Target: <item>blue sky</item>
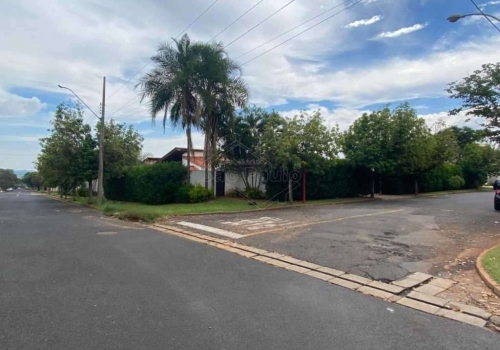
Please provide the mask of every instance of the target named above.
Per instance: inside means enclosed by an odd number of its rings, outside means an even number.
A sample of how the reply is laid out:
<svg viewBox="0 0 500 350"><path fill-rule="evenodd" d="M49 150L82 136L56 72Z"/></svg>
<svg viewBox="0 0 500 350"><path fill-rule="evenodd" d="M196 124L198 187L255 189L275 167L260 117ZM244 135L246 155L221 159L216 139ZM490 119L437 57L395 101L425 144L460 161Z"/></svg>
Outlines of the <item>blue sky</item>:
<svg viewBox="0 0 500 350"><path fill-rule="evenodd" d="M389 103L393 105L408 100L431 127L441 117L450 125L465 125L465 115L447 117L447 111L458 103L449 99L444 90L447 84L469 74L483 64L497 61L500 35L483 17L471 17L452 24L445 20L450 14L477 12L469 0L365 0L346 9L354 0L346 3L340 0L296 0L283 10L226 49L230 57L236 57L336 5L340 7L239 59L251 93L251 102L267 108L273 108L290 117L302 110L320 110L328 126L338 124L343 131L362 113ZM112 0L39 1L19 0L2 6L0 13L0 29L9 35L0 38L0 168L31 169L39 149L38 139L47 134L50 119L56 106L72 97L57 87L58 83L72 88L97 112L99 108L103 75L108 79L107 116L133 125L145 136L144 151L160 157L176 146L185 146L184 131L167 128L164 134L160 121L154 127L145 105L140 105L134 85L138 77L152 67L147 67L127 83L148 61L159 43L177 35L214 0L165 0L121 1L119 6ZM193 40L207 41L259 0L220 0L187 31ZM291 0L265 0L216 39L227 44ZM246 64L245 62L340 10L344 11L291 41ZM485 11L492 14L500 14L500 1L478 1ZM202 136L198 131L194 136L195 146L202 146ZM97 121L89 111L84 115L89 123ZM477 122L471 121L467 125L477 128Z"/></svg>

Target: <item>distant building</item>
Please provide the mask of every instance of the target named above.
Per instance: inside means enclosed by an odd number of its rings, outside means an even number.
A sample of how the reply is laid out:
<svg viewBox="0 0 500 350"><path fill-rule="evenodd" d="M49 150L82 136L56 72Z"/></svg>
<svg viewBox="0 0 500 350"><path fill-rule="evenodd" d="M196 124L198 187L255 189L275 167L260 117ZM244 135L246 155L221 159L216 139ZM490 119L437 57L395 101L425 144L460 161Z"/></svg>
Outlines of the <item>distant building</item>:
<svg viewBox="0 0 500 350"><path fill-rule="evenodd" d="M148 157L143 160L144 165L145 164L155 164L162 158Z"/></svg>
<svg viewBox="0 0 500 350"><path fill-rule="evenodd" d="M177 161L177 162L181 161L183 165L187 167L187 148L176 147L169 152L157 161L160 162ZM204 165L204 149L193 149L190 158L190 172L196 171L205 170Z"/></svg>

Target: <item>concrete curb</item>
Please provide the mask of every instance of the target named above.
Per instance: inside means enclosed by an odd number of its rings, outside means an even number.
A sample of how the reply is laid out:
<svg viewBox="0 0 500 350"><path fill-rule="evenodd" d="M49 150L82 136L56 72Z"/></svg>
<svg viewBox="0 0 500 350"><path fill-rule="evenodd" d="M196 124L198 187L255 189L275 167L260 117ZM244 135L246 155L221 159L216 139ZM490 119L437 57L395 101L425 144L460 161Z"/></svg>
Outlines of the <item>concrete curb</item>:
<svg viewBox="0 0 500 350"><path fill-rule="evenodd" d="M491 251L496 248L500 247L500 245L497 245L482 252L478 257L476 261L476 270L481 278L484 282L496 295L500 297L500 285L490 277L488 273L484 268L482 264L482 261L485 256Z"/></svg>

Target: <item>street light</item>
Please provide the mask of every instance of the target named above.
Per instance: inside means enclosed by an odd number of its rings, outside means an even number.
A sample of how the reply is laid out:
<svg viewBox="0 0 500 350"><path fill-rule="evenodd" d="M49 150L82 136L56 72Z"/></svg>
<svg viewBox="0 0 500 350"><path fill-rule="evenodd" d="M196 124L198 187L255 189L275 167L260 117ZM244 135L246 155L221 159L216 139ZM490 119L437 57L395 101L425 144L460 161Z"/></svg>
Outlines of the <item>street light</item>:
<svg viewBox="0 0 500 350"><path fill-rule="evenodd" d="M473 13L471 14L464 14L466 15L458 14L454 14L450 15L447 19L449 22L454 23L463 18L471 16L484 16L495 19L496 20L500 23L500 19L495 16L489 14L477 13Z"/></svg>
<svg viewBox="0 0 500 350"><path fill-rule="evenodd" d="M104 156L103 152L104 146L104 131L105 109L105 97L106 77L103 77L103 94L101 111L103 115L100 117L70 88L58 85L59 88L68 90L93 113L96 118L101 121L101 126L99 142L99 152L98 187L98 203L99 207L102 204L104 195L103 192L103 160Z"/></svg>

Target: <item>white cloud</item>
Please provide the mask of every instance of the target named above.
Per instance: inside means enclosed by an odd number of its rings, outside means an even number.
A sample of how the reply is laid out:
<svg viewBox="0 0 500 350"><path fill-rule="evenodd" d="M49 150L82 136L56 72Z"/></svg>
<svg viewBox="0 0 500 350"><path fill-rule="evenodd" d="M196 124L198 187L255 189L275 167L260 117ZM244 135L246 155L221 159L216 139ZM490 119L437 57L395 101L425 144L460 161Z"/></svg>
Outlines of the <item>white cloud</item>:
<svg viewBox="0 0 500 350"><path fill-rule="evenodd" d="M374 37L374 39L393 38L400 37L398 36L406 35L411 33L425 28L425 27L429 24L426 23L422 24L416 24L410 27L407 27L396 30L397 31L385 32L381 33Z"/></svg>
<svg viewBox="0 0 500 350"><path fill-rule="evenodd" d="M13 94L0 90L0 117L19 117L32 116L39 112L46 107L46 104L41 102L37 97L26 98Z"/></svg>
<svg viewBox="0 0 500 350"><path fill-rule="evenodd" d="M500 1L490 1L479 5L479 7L483 8L489 6L491 6L500 5Z"/></svg>
<svg viewBox="0 0 500 350"><path fill-rule="evenodd" d="M375 23L381 20L383 16L377 15L371 18L367 19L359 20L352 22L344 26L344 28L353 28L361 26L367 26Z"/></svg>

